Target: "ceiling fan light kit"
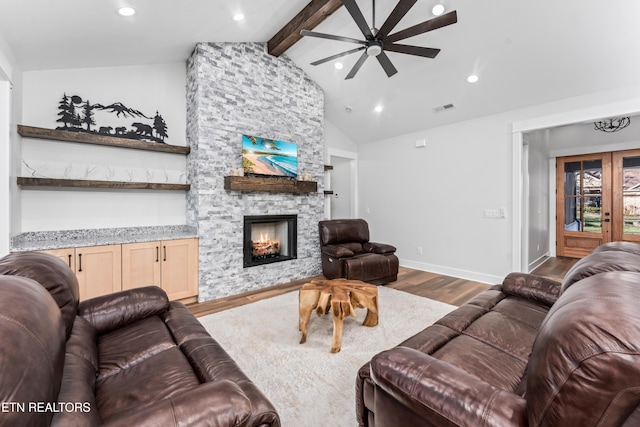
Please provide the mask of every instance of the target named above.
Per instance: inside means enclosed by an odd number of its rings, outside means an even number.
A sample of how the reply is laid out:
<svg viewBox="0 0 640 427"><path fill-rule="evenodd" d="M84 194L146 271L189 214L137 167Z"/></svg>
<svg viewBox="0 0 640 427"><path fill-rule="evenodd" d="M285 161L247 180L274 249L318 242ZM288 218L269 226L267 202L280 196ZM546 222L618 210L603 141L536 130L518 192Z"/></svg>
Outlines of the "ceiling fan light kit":
<svg viewBox="0 0 640 427"><path fill-rule="evenodd" d="M301 36L306 36L346 42L360 45L361 46L311 63L311 65L319 65L356 52L363 51L360 57L347 75L345 79L352 79L362 66L367 58L371 56L376 58L388 77L395 75L397 71L384 51L400 53L429 58L435 58L440 51L440 49L398 44L396 42L453 24L457 22L457 15L455 11L444 14L392 34L389 34L418 0L400 0L396 6L379 29L375 28L375 0L372 0L372 22L369 26L355 0L343 0L343 4L363 34L364 40L305 30L300 31Z"/></svg>

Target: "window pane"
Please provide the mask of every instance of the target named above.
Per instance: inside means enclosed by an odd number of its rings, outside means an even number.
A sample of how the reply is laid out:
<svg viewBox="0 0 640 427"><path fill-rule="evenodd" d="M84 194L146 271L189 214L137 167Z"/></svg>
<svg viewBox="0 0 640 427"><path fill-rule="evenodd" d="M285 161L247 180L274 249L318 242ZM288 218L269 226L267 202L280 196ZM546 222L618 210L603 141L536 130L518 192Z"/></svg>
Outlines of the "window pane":
<svg viewBox="0 0 640 427"><path fill-rule="evenodd" d="M584 188L583 190L585 195L592 194L601 194L602 188L602 164L601 160L595 160L591 161L585 161L583 165L584 169L583 178L583 184Z"/></svg>
<svg viewBox="0 0 640 427"><path fill-rule="evenodd" d="M624 225L623 230L623 234L629 234L640 235L640 157L629 157L623 159L623 186L622 190L623 196L623 221Z"/></svg>
<svg viewBox="0 0 640 427"><path fill-rule="evenodd" d="M572 197L566 197L564 202L565 204L565 208L564 229L568 231L582 231L581 223L580 218L579 204L580 199Z"/></svg>
<svg viewBox="0 0 640 427"><path fill-rule="evenodd" d="M579 179L581 168L581 162L571 162L565 163L564 180L565 196L574 196L580 194L580 179Z"/></svg>
<svg viewBox="0 0 640 427"><path fill-rule="evenodd" d="M601 197L584 197L584 222L583 231L587 232L602 233L602 220L601 201Z"/></svg>

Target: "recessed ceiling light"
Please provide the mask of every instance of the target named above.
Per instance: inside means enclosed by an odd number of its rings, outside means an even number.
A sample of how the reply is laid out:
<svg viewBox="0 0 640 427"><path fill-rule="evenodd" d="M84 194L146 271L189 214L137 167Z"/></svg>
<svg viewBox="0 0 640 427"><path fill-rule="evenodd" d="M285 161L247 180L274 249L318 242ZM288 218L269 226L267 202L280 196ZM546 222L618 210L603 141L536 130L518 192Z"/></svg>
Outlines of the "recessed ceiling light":
<svg viewBox="0 0 640 427"><path fill-rule="evenodd" d="M238 13L234 15L233 18L234 21L240 21L244 19L245 17L245 15L241 13Z"/></svg>
<svg viewBox="0 0 640 427"><path fill-rule="evenodd" d="M120 7L117 11L118 14L122 16L131 16L135 14L136 12L134 8L132 7L124 6L126 7Z"/></svg>
<svg viewBox="0 0 640 427"><path fill-rule="evenodd" d="M432 14L436 16L439 16L443 14L445 10L445 6L442 4L436 4L432 9Z"/></svg>
<svg viewBox="0 0 640 427"><path fill-rule="evenodd" d="M472 83L476 83L479 79L478 75L472 74L467 77L467 82Z"/></svg>
<svg viewBox="0 0 640 427"><path fill-rule="evenodd" d="M382 112L383 108L383 106L381 105L377 105L374 109L375 112L378 113Z"/></svg>
<svg viewBox="0 0 640 427"><path fill-rule="evenodd" d="M334 65L336 69L341 70L343 68L343 64L340 62L336 62Z"/></svg>

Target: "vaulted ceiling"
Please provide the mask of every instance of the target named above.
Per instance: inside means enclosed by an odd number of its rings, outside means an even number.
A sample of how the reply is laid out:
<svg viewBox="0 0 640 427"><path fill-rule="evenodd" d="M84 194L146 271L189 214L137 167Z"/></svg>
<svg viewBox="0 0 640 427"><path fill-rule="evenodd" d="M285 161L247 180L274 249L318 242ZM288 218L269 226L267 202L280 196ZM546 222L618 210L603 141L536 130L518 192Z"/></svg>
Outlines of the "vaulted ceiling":
<svg viewBox="0 0 640 427"><path fill-rule="evenodd" d="M309 74L325 90L326 118L357 143L391 137L431 127L599 91L640 84L640 29L636 21L640 14L640 2L633 0L606 2L594 0L537 0L492 0L478 1L444 0L447 11L457 10L458 23L403 41L408 44L442 49L437 58L429 59L388 52L399 73L389 79L376 61L368 60L353 80L343 79L360 55L356 54L342 58L344 68L337 70L332 62L312 67L311 62L353 48L347 43L306 37L283 52ZM120 0L89 2L85 0L2 0L0 7L0 32L24 70L94 67L161 63L185 61L197 42L267 42L308 4L310 0L192 0L185 2L166 0ZM317 31L361 39L360 31L344 7L340 7L316 27ZM419 0L396 28L401 29L433 17L430 10L437 0ZM376 25L380 25L397 4L397 0L376 0ZM136 15L128 18L117 16L115 8L125 3L137 9ZM371 0L356 0L368 22L372 18ZM469 74L477 74L480 80L472 85L465 80ZM437 113L434 108L453 103L454 108ZM234 22L233 16L241 11L246 17ZM373 111L378 104L384 106L380 114Z"/></svg>

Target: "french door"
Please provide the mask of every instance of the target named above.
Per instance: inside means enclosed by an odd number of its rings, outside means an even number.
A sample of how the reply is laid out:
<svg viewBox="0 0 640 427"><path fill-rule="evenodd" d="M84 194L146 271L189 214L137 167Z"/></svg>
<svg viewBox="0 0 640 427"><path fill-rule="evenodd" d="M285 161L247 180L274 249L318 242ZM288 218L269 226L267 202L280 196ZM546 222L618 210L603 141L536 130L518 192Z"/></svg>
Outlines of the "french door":
<svg viewBox="0 0 640 427"><path fill-rule="evenodd" d="M562 256L580 258L590 253L595 247L610 241L634 241L640 243L640 150L623 151L557 158L556 181L556 251L558 256Z"/></svg>

